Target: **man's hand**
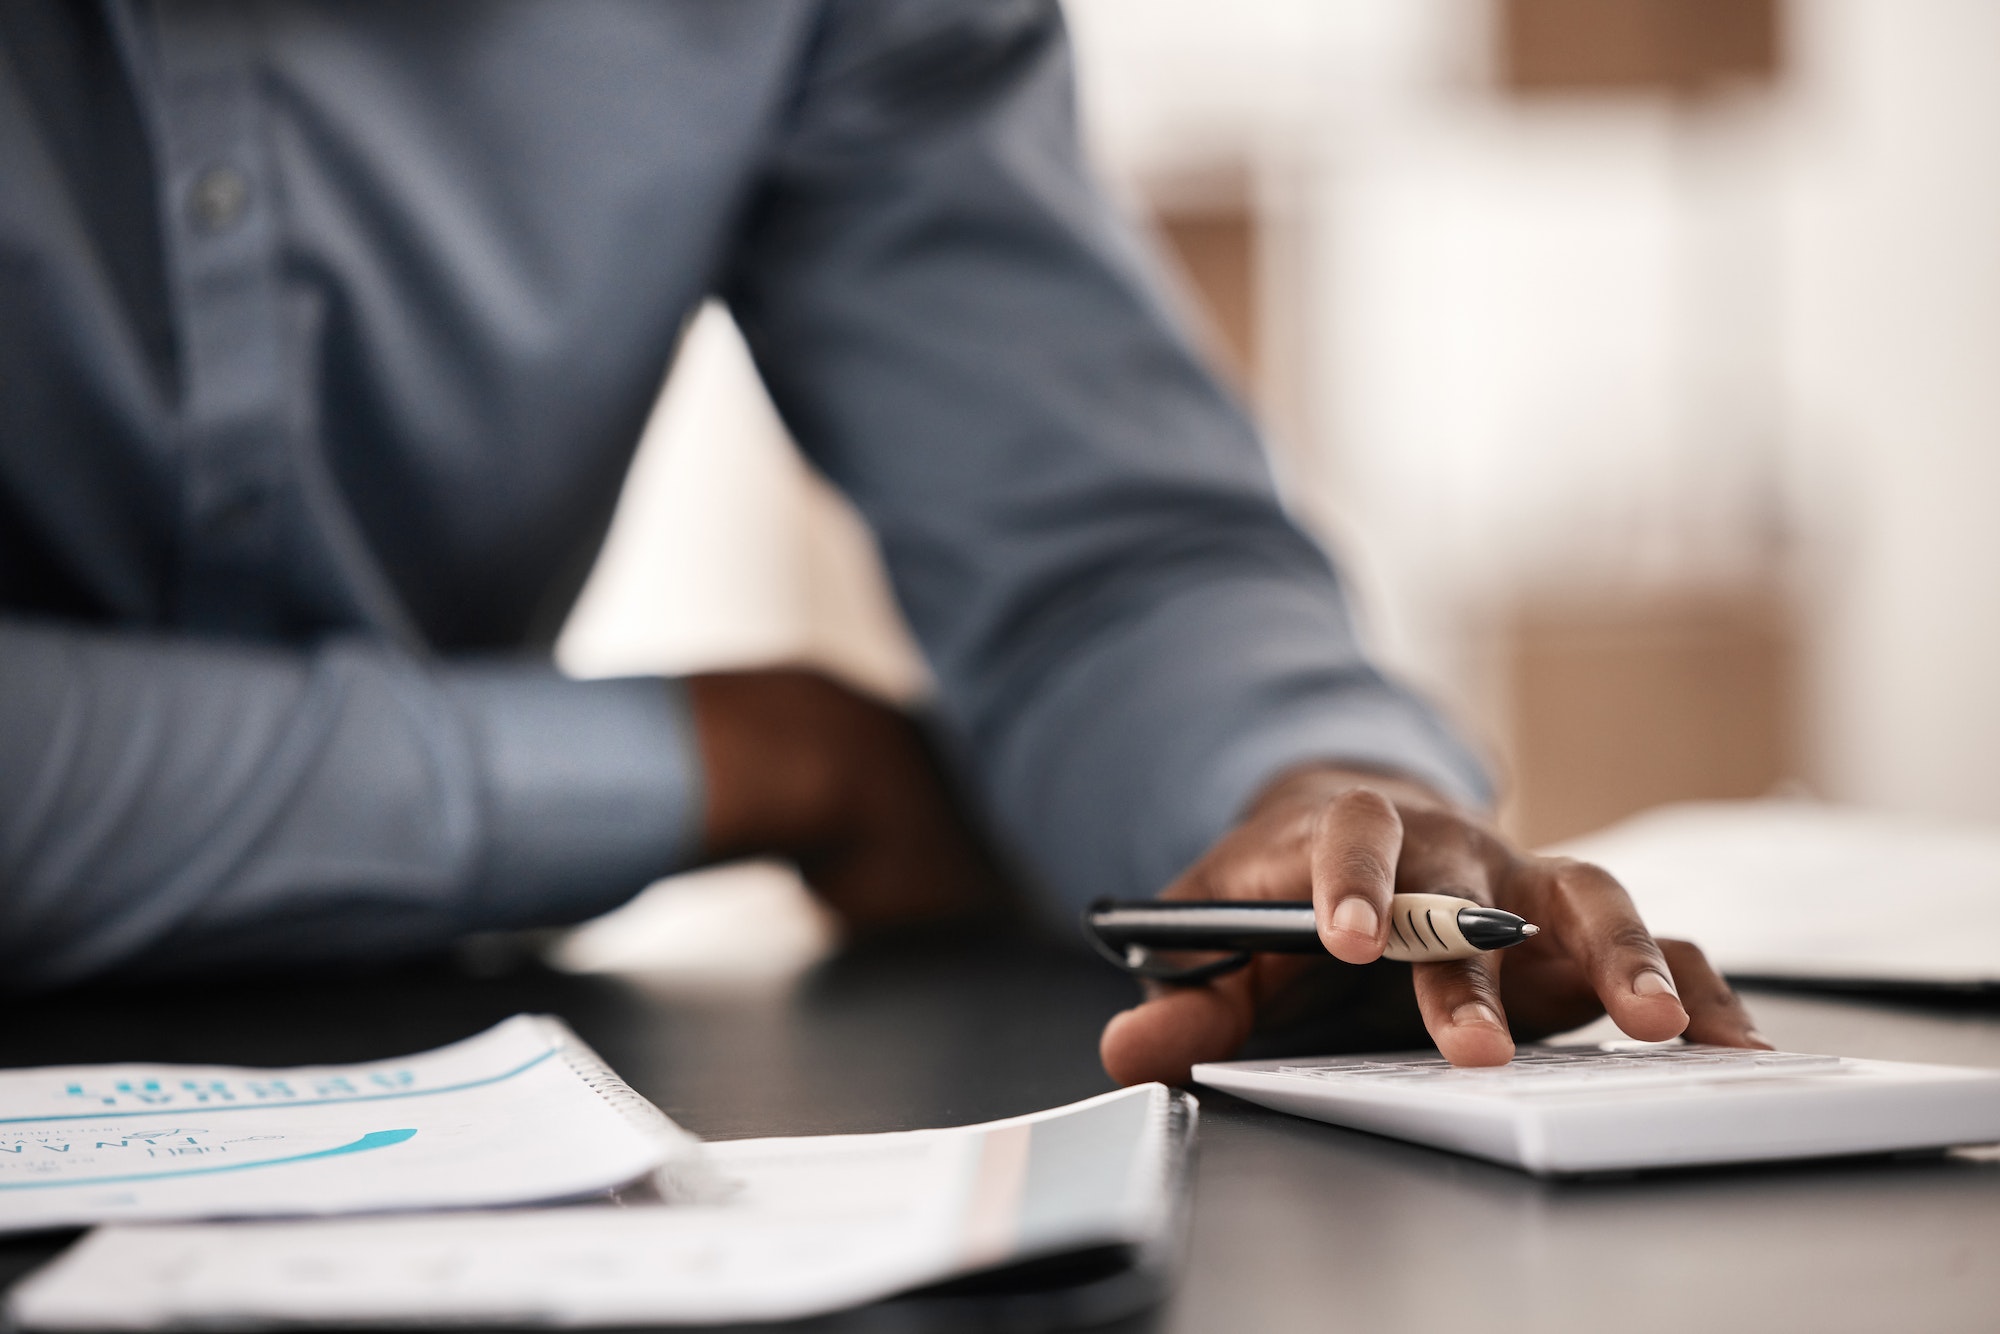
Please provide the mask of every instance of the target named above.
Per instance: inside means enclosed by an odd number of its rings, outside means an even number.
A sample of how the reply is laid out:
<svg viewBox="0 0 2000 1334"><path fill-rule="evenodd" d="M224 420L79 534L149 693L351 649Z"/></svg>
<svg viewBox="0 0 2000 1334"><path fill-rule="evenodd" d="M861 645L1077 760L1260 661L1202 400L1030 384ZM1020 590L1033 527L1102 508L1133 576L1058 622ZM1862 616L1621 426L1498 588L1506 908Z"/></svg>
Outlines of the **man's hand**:
<svg viewBox="0 0 2000 1334"><path fill-rule="evenodd" d="M1607 1011L1631 1037L1659 1041L1684 1033L1691 1041L1767 1047L1739 1001L1694 945L1651 937L1622 887L1602 869L1582 863L1522 855L1486 825L1413 781L1316 765L1287 774L1265 789L1244 820L1162 894L1181 899L1312 899L1321 941L1338 962L1261 954L1242 970L1197 987L1149 986L1149 999L1111 1019L1100 1040L1103 1065L1121 1083L1186 1081L1192 1063L1230 1058L1256 1036L1268 1047L1416 1046L1426 1033L1455 1065L1498 1065L1512 1059L1515 1035L1531 1038L1576 1027ZM1541 935L1523 944L1467 960L1403 966L1382 962L1389 897L1396 892L1446 893L1515 912L1541 927Z"/></svg>
<svg viewBox="0 0 2000 1334"><path fill-rule="evenodd" d="M973 911L994 902L1000 882L920 730L909 717L813 672L793 668L695 675L688 682L704 770L703 860L714 862L771 855L793 861L813 890L858 931Z"/></svg>

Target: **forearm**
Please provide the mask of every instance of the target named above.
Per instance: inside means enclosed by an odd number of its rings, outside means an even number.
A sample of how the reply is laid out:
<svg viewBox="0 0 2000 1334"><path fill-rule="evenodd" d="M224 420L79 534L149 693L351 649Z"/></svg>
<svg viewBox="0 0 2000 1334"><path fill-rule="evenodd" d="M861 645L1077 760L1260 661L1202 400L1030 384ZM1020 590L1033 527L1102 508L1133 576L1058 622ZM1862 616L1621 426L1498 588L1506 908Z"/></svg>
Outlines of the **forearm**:
<svg viewBox="0 0 2000 1334"><path fill-rule="evenodd" d="M467 931L574 920L606 908L691 855L698 794L683 708L673 688L655 681L567 683L550 669L493 664L436 668L370 642L345 642L303 652L0 620L0 955L10 985L55 984L101 973L398 955L439 947Z"/></svg>
<svg viewBox="0 0 2000 1334"><path fill-rule="evenodd" d="M697 675L687 682L705 779L701 858L708 862L763 855L789 860L851 927L865 929L970 910L991 902L1000 885L922 731L912 719L815 673L794 668Z"/></svg>
<svg viewBox="0 0 2000 1334"><path fill-rule="evenodd" d="M857 727L847 715L853 696L819 675L800 670L706 673L686 682L706 782L700 844L702 861L714 862L777 854L803 860L839 839L842 824L840 807L845 791L858 777L840 741Z"/></svg>

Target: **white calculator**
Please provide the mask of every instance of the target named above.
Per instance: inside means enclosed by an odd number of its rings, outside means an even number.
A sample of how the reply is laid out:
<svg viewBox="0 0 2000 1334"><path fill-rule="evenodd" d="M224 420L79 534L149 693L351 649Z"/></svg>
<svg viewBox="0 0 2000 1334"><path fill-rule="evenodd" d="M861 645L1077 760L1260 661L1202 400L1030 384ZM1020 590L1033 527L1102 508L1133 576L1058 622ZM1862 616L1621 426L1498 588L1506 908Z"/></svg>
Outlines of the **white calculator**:
<svg viewBox="0 0 2000 1334"><path fill-rule="evenodd" d="M1928 1149L2000 1141L2000 1071L1675 1043L1657 1046L1523 1047L1509 1066L1454 1069L1434 1052L1209 1063L1193 1067L1195 1081L1279 1111L1485 1158L1539 1175L1562 1175Z"/></svg>

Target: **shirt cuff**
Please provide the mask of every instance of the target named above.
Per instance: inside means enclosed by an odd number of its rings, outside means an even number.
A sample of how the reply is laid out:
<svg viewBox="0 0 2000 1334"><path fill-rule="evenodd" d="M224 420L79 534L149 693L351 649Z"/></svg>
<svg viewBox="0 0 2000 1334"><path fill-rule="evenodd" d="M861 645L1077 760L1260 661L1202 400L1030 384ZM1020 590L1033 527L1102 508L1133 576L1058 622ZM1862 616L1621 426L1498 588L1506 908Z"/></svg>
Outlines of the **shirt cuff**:
<svg viewBox="0 0 2000 1334"><path fill-rule="evenodd" d="M453 666L443 674L444 686L467 721L481 777L486 837L468 925L477 931L570 924L609 910L657 878L688 867L698 854L703 793L691 707L683 683L651 677L576 682L542 664L485 663Z"/></svg>

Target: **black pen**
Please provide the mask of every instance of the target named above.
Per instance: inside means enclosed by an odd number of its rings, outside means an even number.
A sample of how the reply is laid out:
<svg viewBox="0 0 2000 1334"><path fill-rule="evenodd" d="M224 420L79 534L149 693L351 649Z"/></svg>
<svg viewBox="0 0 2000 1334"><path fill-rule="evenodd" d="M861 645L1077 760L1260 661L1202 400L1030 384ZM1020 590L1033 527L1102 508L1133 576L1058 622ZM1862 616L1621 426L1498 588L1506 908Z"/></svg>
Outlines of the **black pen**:
<svg viewBox="0 0 2000 1334"><path fill-rule="evenodd" d="M1254 952L1323 954L1312 903L1301 901L1128 901L1098 900L1084 912L1084 930L1094 946L1126 970L1163 980L1196 981L1242 966ZM1382 957L1406 962L1433 962L1460 959L1518 944L1538 934L1539 928L1512 913L1453 896L1433 894L1396 894L1390 900L1389 937ZM1153 958L1153 951L1229 951L1231 958L1191 968L1160 966Z"/></svg>

